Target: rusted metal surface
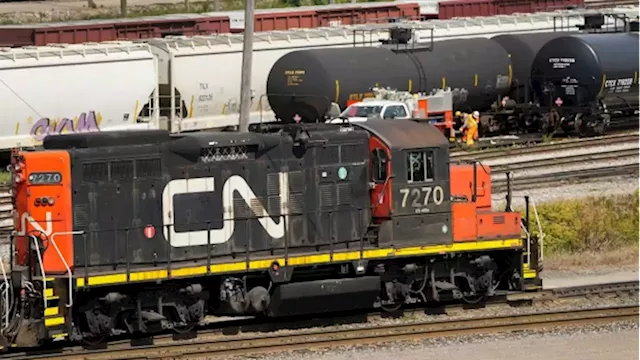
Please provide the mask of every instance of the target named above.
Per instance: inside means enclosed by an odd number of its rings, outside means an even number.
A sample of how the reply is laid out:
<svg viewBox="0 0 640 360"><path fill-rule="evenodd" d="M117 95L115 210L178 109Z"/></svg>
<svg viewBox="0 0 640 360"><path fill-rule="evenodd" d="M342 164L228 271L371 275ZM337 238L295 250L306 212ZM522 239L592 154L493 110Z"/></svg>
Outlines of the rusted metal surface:
<svg viewBox="0 0 640 360"><path fill-rule="evenodd" d="M622 6L638 6L638 0L585 0L585 6L589 8L608 8Z"/></svg>
<svg viewBox="0 0 640 360"><path fill-rule="evenodd" d="M98 42L118 40L128 40L163 37L173 35L180 35L189 36L220 33L229 33L229 18L221 16L209 16L197 14L180 14L175 15L128 19L95 20L60 23L51 23L20 25L10 25L0 26L0 46L41 46L54 43L71 43Z"/></svg>
<svg viewBox="0 0 640 360"><path fill-rule="evenodd" d="M55 43L75 43L156 38L174 35L188 36L236 32L242 32L244 28L244 18L240 12L212 12L200 14L182 14L147 17L132 19L108 19L37 24L0 26L0 46L39 46ZM255 31L264 31L285 30L295 28L313 28L323 26L387 22L396 18L417 19L420 14L420 6L416 3L404 3L385 2L375 3L348 4L263 10L257 11L255 17Z"/></svg>
<svg viewBox="0 0 640 360"><path fill-rule="evenodd" d="M516 13L530 13L542 11L548 11L578 6L584 6L584 0L533 0L529 1L515 0L454 0L454 1L439 2L439 10L438 19L449 19L455 17L471 17L482 16L505 15Z"/></svg>
<svg viewBox="0 0 640 360"><path fill-rule="evenodd" d="M426 126L418 122L410 120L383 120L374 119L359 123L354 123L354 125L362 128L374 134L389 146L393 150L411 149L415 148L419 149L433 147L448 146L448 140L433 126Z"/></svg>

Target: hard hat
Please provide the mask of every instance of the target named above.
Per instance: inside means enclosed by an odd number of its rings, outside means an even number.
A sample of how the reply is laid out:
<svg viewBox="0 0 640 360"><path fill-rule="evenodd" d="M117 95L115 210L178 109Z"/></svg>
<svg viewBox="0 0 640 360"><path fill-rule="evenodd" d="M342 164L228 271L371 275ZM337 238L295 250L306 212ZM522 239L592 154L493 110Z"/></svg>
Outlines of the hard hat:
<svg viewBox="0 0 640 360"><path fill-rule="evenodd" d="M455 114L455 116L460 116L461 114L461 112L460 111L456 111Z"/></svg>
<svg viewBox="0 0 640 360"><path fill-rule="evenodd" d="M472 113L474 117L478 118L479 116L479 112L477 111L475 111Z"/></svg>

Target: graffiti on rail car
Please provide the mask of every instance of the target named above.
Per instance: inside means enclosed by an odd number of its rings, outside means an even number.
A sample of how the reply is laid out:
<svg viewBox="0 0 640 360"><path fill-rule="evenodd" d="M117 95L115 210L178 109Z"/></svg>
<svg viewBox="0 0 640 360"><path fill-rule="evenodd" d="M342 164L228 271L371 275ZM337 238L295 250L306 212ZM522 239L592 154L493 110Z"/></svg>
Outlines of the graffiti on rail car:
<svg viewBox="0 0 640 360"><path fill-rule="evenodd" d="M102 120L101 114L94 111L82 112L79 116L72 118L60 118L58 119L42 118L35 122L31 128L30 133L37 141L41 141L48 135L54 134L75 133L98 132L100 131L100 124Z"/></svg>

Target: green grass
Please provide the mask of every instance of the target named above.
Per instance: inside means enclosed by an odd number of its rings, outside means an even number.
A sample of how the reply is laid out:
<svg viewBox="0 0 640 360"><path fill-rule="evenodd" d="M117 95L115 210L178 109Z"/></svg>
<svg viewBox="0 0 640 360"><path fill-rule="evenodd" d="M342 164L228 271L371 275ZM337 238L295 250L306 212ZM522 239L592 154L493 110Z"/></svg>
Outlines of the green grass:
<svg viewBox="0 0 640 360"><path fill-rule="evenodd" d="M593 197L545 203L538 206L538 211L545 236L544 241L545 253L554 254L565 254L590 252L595 253L618 250L624 248L638 248L639 234L639 193L637 189L633 194Z"/></svg>
<svg viewBox="0 0 640 360"><path fill-rule="evenodd" d="M11 180L11 175L10 173L6 171L2 171L1 173L0 171L0 184L8 184Z"/></svg>
<svg viewBox="0 0 640 360"><path fill-rule="evenodd" d="M110 19L121 18L119 7L107 7L99 6L95 8L86 8L77 10L52 11L48 13L33 13L33 16L21 17L16 17L14 13L0 14L0 24L14 24L48 22L55 22L75 20ZM184 13L202 13L214 11L213 6L213 1L192 1L173 4L158 4L143 6L128 5L127 18ZM288 8L302 6L325 5L329 4L329 0L256 0L256 9L263 9ZM244 8L244 0L220 0L220 11L226 11L239 10ZM335 0L336 4L350 3L350 0ZM359 0L356 2L378 2L386 0Z"/></svg>

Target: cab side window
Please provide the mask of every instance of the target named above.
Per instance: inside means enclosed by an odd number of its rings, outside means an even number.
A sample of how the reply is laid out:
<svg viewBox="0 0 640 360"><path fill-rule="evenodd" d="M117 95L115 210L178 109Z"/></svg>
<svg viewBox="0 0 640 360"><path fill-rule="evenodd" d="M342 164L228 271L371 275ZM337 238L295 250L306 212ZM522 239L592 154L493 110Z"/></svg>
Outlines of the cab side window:
<svg viewBox="0 0 640 360"><path fill-rule="evenodd" d="M424 182L434 181L434 174L433 151L424 150L422 151L412 151L407 153L407 183Z"/></svg>
<svg viewBox="0 0 640 360"><path fill-rule="evenodd" d="M382 149L379 148L372 151L371 155L372 167L372 180L376 182L385 182L387 179L387 159L386 152Z"/></svg>
<svg viewBox="0 0 640 360"><path fill-rule="evenodd" d="M405 117L408 115L407 114L404 107L402 106L390 106L385 109L384 115L383 113L383 118L387 119L388 118L398 118Z"/></svg>

